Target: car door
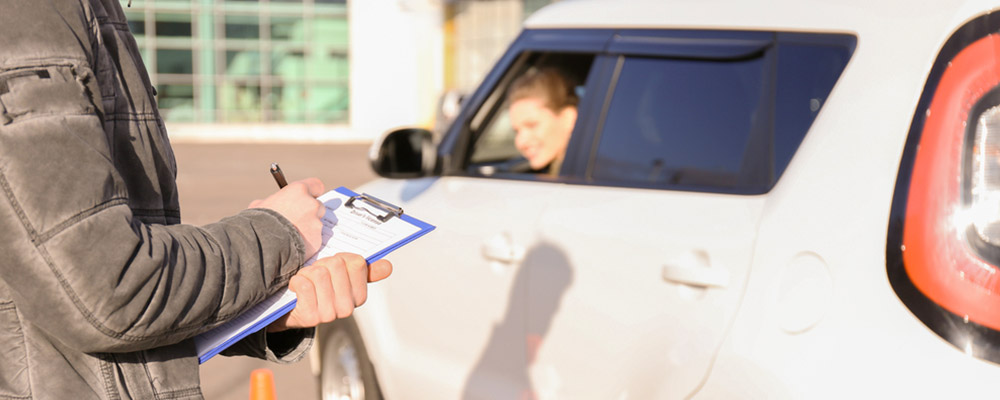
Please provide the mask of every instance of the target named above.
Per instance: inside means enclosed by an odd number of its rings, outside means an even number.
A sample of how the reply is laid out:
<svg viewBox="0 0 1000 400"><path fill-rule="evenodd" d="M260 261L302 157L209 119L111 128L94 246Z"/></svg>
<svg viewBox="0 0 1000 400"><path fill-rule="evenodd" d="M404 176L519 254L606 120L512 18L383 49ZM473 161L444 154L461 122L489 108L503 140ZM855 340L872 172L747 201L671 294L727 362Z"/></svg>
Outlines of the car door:
<svg viewBox="0 0 1000 400"><path fill-rule="evenodd" d="M740 303L754 253L755 240L768 192L787 164L847 60L837 50L798 51L796 42L816 39L760 33L622 31L600 62L612 65L606 88L608 106L591 110L595 124L589 148L579 150L566 175L573 184L561 186L539 222L539 244L528 250L529 288L528 335L532 389L538 398L680 398L694 394L702 383ZM779 75L806 70L808 86ZM833 73L814 64L831 60ZM649 48L656 41L670 45ZM787 49L779 59L777 49Z"/></svg>
<svg viewBox="0 0 1000 400"><path fill-rule="evenodd" d="M437 226L433 233L420 239L420 246L404 246L391 256L408 264L398 267L365 307L364 318L379 319L362 325L381 328L379 343L393 343L388 353L376 355L392 377L386 394L412 398L518 398L531 390L526 368L528 277L525 260L537 241L538 225L559 183L543 176L521 173L524 160L514 146L514 132L508 120L505 87L514 77L533 65L555 63L570 67L583 91L594 53L602 48L610 31L591 41L591 53L551 52L543 43L559 39L550 35L541 41L524 36L469 101L441 146L442 177L407 180L379 180L363 188ZM530 43L539 52L523 46ZM409 392L419 387L419 396Z"/></svg>
<svg viewBox="0 0 1000 400"><path fill-rule="evenodd" d="M472 387L496 393L523 385L523 372L504 367L524 355L522 335L525 329L523 316L526 310L526 276L521 275L520 262L528 246L536 240L536 226L551 191L547 183L513 182L498 186L494 180L462 177L444 177L413 181L383 180L364 186L363 190L383 194L385 200L402 205L405 211L436 225L435 231L420 240L419 246L405 246L395 251L390 260L406 260L393 270L393 277L370 291L371 297L359 316L378 319L362 325L377 328L373 333L380 343L390 343L377 358L381 366L390 370L391 386L385 392L406 398L415 396L412 390L419 391L419 398L461 398L465 382L475 379Z"/></svg>

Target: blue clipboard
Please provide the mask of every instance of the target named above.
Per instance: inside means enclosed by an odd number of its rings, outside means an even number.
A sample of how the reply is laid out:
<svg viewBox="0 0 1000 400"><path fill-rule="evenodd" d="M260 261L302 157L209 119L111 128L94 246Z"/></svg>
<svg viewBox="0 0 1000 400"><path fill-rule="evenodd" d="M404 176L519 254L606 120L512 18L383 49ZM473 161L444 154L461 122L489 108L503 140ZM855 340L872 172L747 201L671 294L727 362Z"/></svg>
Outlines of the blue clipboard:
<svg viewBox="0 0 1000 400"><path fill-rule="evenodd" d="M233 320L195 337L195 342L199 355L199 364L203 363L227 348L251 334L264 328L293 309L296 303L294 296L287 297L288 290L266 299L243 315ZM340 187L334 190L348 198L343 207L357 207L363 204L366 210L375 210L378 214L372 216L384 222L392 218L397 218L417 227L417 231L377 251L365 259L369 264L382 258L391 252L434 230L434 226L404 213L401 208L368 194L359 194L344 187ZM262 311L269 310L263 318L245 327L237 332L228 332L243 324L240 318L256 318ZM229 336L222 343L215 345L207 345L217 335Z"/></svg>

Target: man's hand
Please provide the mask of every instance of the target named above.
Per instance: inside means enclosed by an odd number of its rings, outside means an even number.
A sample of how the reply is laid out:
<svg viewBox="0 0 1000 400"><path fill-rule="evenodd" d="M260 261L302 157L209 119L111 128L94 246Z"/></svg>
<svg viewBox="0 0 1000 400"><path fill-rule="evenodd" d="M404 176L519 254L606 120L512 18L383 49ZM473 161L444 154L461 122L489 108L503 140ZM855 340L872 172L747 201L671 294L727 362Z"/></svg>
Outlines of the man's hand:
<svg viewBox="0 0 1000 400"><path fill-rule="evenodd" d="M303 180L292 182L277 192L264 199L251 202L248 208L266 208L276 211L290 221L298 230L306 246L305 259L309 259L319 250L322 243L322 218L325 214L326 210L325 206L315 198L324 193L324 185L318 178L308 178Z"/></svg>
<svg viewBox="0 0 1000 400"><path fill-rule="evenodd" d="M293 310L267 327L267 332L276 332L296 328L306 328L350 316L355 307L362 305L367 300L367 283L381 280L389 276L392 270L392 264L386 260L378 260L369 266L361 255L348 253L339 253L334 256L320 259L311 265L300 270L289 280L289 287L297 296L297 303Z"/></svg>

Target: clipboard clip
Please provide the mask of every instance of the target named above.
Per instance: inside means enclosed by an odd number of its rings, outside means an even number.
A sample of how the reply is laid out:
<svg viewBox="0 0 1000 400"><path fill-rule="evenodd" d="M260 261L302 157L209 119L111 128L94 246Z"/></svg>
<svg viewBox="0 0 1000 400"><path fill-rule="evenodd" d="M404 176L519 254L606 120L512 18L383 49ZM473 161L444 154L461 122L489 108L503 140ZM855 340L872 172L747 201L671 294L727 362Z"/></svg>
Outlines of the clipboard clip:
<svg viewBox="0 0 1000 400"><path fill-rule="evenodd" d="M364 193L350 197L345 204L348 207L362 210L371 214L381 222L385 222L394 216L398 218L403 214L403 209L393 204L366 193ZM380 215L374 212L370 209L366 207L362 207L354 204L355 201L359 201L364 202L385 214Z"/></svg>

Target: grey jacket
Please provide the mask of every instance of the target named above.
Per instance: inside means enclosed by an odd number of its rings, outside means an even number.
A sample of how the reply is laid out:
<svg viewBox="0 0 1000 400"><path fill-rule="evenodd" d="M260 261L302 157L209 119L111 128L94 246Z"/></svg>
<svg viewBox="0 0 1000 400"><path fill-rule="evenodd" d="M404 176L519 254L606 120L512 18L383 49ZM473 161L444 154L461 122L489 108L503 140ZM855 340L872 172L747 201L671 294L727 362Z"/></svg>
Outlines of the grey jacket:
<svg viewBox="0 0 1000 400"><path fill-rule="evenodd" d="M154 94L135 42L128 29L119 0L4 0L0 16L0 399L176 399L201 398L197 360L191 338L235 316L285 286L302 262L305 248L293 225L277 214L257 208L203 227L180 225L174 157L154 101ZM280 361L300 358L311 342L312 329L272 335L254 334L231 348L226 354L243 354Z"/></svg>

